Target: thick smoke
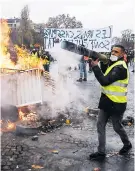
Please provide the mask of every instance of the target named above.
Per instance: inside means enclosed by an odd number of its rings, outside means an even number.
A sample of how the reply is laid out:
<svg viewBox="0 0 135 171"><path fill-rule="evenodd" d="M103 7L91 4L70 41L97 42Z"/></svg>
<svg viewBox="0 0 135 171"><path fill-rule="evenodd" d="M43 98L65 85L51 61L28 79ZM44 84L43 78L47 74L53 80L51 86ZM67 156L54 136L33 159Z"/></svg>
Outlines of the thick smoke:
<svg viewBox="0 0 135 171"><path fill-rule="evenodd" d="M51 115L55 117L58 112L65 114L71 113L75 113L75 115L79 114L83 111L87 104L88 98L88 94L85 90L80 87L80 83L75 82L79 77L79 70L75 71L74 72L74 67L78 67L78 65L80 61L81 56L71 52L61 49L58 44L58 46L56 46L50 50L49 51L53 58L57 60L57 62L51 64L50 73L51 77L54 81L55 86L55 90L53 92L51 86L49 87L44 87L43 85L43 98L49 105L51 109ZM73 68L69 71L68 69L69 67Z"/></svg>

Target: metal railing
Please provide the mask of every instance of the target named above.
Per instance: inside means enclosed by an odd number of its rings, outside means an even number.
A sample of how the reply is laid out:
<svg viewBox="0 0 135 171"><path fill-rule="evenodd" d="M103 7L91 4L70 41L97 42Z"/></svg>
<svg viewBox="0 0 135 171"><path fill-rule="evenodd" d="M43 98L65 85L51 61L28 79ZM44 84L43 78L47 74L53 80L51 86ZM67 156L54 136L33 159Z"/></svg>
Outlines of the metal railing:
<svg viewBox="0 0 135 171"><path fill-rule="evenodd" d="M42 103L43 101L42 93L41 78L41 70L36 68L34 69L25 70L21 70L5 68L1 68L0 70L1 84L1 102L14 105L18 107L29 105L37 103Z"/></svg>

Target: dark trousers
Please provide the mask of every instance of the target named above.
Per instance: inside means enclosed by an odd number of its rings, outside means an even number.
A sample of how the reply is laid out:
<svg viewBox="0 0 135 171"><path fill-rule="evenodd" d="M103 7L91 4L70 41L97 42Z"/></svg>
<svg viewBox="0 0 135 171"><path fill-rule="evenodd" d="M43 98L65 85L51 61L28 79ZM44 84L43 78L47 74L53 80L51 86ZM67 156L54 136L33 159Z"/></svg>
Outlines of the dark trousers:
<svg viewBox="0 0 135 171"><path fill-rule="evenodd" d="M49 72L49 64L44 64L43 66L45 71Z"/></svg>
<svg viewBox="0 0 135 171"><path fill-rule="evenodd" d="M90 61L89 64L89 71L92 72L92 66Z"/></svg>
<svg viewBox="0 0 135 171"><path fill-rule="evenodd" d="M106 139L106 131L105 129L108 119L111 117L112 122L114 131L119 135L124 145L129 145L130 142L126 133L121 123L123 117L123 113L121 114L115 114L117 113L111 114L111 115L107 113L102 110L101 109L98 115L97 129L98 135L99 146L98 147L98 152L103 153L105 153Z"/></svg>

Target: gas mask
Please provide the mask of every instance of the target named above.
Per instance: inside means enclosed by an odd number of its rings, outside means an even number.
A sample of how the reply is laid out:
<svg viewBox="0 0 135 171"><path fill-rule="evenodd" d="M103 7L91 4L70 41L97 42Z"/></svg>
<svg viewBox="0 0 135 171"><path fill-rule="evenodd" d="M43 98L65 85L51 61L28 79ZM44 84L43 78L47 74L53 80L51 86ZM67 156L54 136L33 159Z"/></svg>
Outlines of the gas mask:
<svg viewBox="0 0 135 171"><path fill-rule="evenodd" d="M116 55L112 55L111 54L110 59L112 62L117 61L119 57L115 56Z"/></svg>

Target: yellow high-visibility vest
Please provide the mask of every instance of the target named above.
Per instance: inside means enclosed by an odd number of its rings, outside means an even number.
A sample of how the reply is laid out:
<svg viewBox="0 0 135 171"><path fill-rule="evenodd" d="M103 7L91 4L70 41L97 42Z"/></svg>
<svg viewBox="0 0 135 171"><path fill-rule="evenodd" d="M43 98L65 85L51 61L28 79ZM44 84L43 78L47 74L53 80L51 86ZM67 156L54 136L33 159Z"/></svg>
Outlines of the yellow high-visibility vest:
<svg viewBox="0 0 135 171"><path fill-rule="evenodd" d="M49 61L47 56L45 56L45 57L42 61L43 65L49 65L50 63L50 61Z"/></svg>
<svg viewBox="0 0 135 171"><path fill-rule="evenodd" d="M34 57L39 57L37 55L37 51L35 54L33 52L32 55Z"/></svg>
<svg viewBox="0 0 135 171"><path fill-rule="evenodd" d="M49 65L50 62L46 59L44 59L44 64Z"/></svg>
<svg viewBox="0 0 135 171"><path fill-rule="evenodd" d="M47 65L51 64L50 63L47 56L45 56L45 60Z"/></svg>
<svg viewBox="0 0 135 171"><path fill-rule="evenodd" d="M105 94L108 98L114 102L119 103L126 103L127 101L127 88L129 80L129 74L127 66L125 62L126 61L119 61L115 63L109 67L107 69L104 75L106 76L112 69L114 67L118 65L123 65L123 66L127 71L127 78L123 80L119 80L107 86L101 86L101 92Z"/></svg>

